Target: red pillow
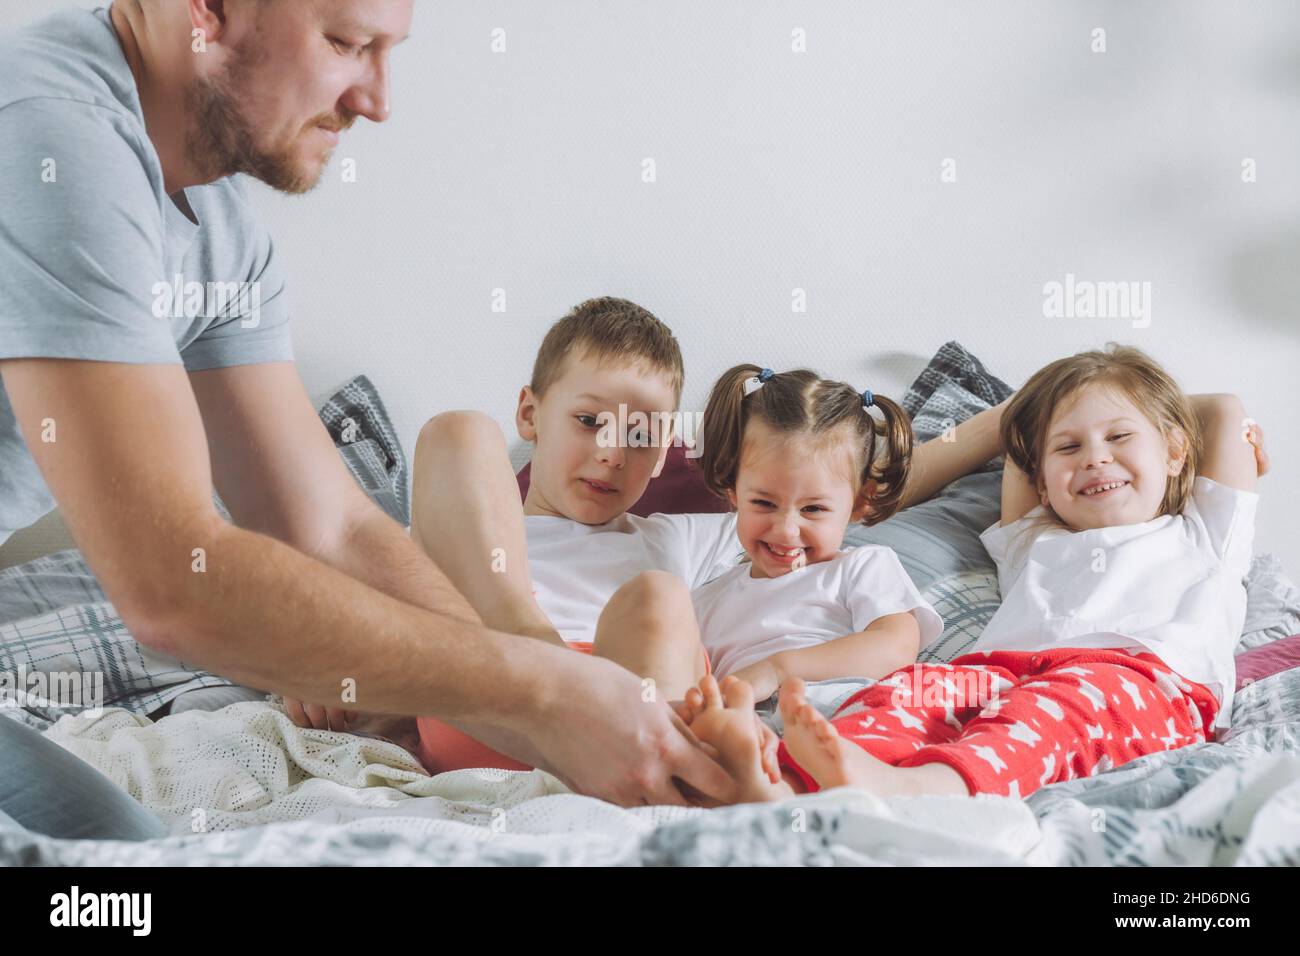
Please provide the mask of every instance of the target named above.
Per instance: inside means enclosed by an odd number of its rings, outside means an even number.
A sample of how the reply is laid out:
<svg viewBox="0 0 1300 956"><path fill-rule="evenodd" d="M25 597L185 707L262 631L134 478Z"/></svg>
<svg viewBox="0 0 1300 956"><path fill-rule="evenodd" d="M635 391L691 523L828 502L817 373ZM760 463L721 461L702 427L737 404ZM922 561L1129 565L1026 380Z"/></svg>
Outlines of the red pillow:
<svg viewBox="0 0 1300 956"><path fill-rule="evenodd" d="M1238 691L1247 684L1295 667L1300 667L1300 634L1279 639L1240 654L1235 657Z"/></svg>
<svg viewBox="0 0 1300 956"><path fill-rule="evenodd" d="M697 513L722 513L730 510L729 502L715 494L707 487L699 470L686 456L685 446L673 445L669 449L663 469L658 477L651 480L643 496L629 509L630 513L644 517L654 513L678 514ZM530 480L530 463L517 474L522 499L526 497Z"/></svg>

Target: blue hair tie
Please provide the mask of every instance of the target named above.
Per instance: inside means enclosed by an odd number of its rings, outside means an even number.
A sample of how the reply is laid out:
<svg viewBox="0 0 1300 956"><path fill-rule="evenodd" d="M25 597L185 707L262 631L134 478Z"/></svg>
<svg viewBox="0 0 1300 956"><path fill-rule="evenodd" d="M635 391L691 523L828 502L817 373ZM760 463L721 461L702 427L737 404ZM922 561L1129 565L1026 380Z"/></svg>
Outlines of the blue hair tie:
<svg viewBox="0 0 1300 956"><path fill-rule="evenodd" d="M873 392L869 389L865 389L861 394L861 397L864 409L871 407L875 404Z"/></svg>
<svg viewBox="0 0 1300 956"><path fill-rule="evenodd" d="M775 374L771 368L763 368L757 376L747 379L744 384L744 395L747 396L760 388L768 381L773 378Z"/></svg>

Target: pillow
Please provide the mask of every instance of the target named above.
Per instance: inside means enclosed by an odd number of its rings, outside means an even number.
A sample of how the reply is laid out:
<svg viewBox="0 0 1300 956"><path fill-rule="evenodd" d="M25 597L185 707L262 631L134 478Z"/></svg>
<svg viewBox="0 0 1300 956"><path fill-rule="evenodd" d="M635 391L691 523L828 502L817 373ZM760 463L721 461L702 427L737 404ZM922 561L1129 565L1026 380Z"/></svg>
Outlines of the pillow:
<svg viewBox="0 0 1300 956"><path fill-rule="evenodd" d="M1276 640L1272 642L1246 651L1237 655L1235 659L1238 691L1246 685L1289 669L1300 668L1300 633Z"/></svg>
<svg viewBox="0 0 1300 956"><path fill-rule="evenodd" d="M686 447L674 445L669 448L664 467L658 477L651 480L643 496L629 509L630 513L643 517L656 513L677 514L700 513L723 513L731 510L728 502L715 494L707 487L699 470L686 456ZM522 500L526 497L530 481L530 462L517 475Z"/></svg>
<svg viewBox="0 0 1300 956"><path fill-rule="evenodd" d="M368 377L359 374L339 388L317 411L329 432L345 464L359 485L376 504L402 526L409 526L409 484L408 462L385 406Z"/></svg>
<svg viewBox="0 0 1300 956"><path fill-rule="evenodd" d="M1247 650L1263 646L1300 632L1300 589L1283 573L1280 557L1266 553L1254 556L1246 578L1247 598L1247 610L1240 650Z"/></svg>

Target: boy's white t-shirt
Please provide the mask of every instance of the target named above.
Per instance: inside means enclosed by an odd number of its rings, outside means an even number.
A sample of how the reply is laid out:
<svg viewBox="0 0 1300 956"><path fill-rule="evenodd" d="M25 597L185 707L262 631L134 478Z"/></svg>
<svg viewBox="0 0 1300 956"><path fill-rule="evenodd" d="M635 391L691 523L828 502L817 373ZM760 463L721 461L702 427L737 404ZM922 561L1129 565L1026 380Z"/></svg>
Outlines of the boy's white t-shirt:
<svg viewBox="0 0 1300 956"><path fill-rule="evenodd" d="M566 642L593 642L598 618L615 591L641 572L657 570L673 573L693 589L733 565L743 553L736 536L736 513L638 516L626 513L606 524L592 526L559 516L524 516L530 572L540 607Z"/></svg>
<svg viewBox="0 0 1300 956"><path fill-rule="evenodd" d="M1198 476L1183 514L1161 516L1143 523L1074 532L1059 526L1021 535L1044 510L1040 505L1016 523L988 528L980 538L997 565L1002 604L971 651L1031 651L1062 647L1121 648L1150 651L1179 675L1209 687L1221 702L1215 728L1228 728L1236 676L1233 653L1244 625L1247 595L1242 581L1250 567L1258 496Z"/></svg>
<svg viewBox="0 0 1300 956"><path fill-rule="evenodd" d="M944 627L941 618L921 596L892 550L882 546L862 546L843 550L835 557L774 578L751 578L751 564L738 565L695 590L692 595L703 644L709 654L714 674L720 678L779 652L817 645L860 631L882 616L911 611L920 625L922 649L939 637Z"/></svg>

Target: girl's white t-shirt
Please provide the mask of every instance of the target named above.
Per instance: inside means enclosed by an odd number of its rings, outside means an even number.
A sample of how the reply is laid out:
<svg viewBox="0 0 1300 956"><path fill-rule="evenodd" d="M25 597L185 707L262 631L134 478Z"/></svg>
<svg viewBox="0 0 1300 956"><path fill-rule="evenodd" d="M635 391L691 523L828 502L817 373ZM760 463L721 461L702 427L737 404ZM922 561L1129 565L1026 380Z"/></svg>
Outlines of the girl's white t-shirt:
<svg viewBox="0 0 1300 956"><path fill-rule="evenodd" d="M1151 652L1179 675L1209 687L1221 702L1215 728L1228 728L1235 680L1234 649L1239 641L1247 608L1243 580L1250 567L1258 496L1198 476L1183 514L1161 516L1147 522L1074 532L1060 526L1033 532L1030 524L1045 512L1041 505L1015 523L987 528L980 538L997 565L1002 603L971 651L1033 651L1061 647L1122 648Z"/></svg>
<svg viewBox="0 0 1300 956"><path fill-rule="evenodd" d="M641 572L657 570L673 573L693 589L733 565L744 554L736 536L736 513L635 516L627 513L603 525L587 525L561 516L525 516L529 568L539 605L566 642L593 642L598 618L615 591Z"/></svg>
<svg viewBox="0 0 1300 956"><path fill-rule="evenodd" d="M892 550L882 546L862 546L843 550L835 557L774 578L751 578L751 564L738 565L695 590L692 595L704 647L709 653L714 674L720 678L779 652L817 645L860 631L882 616L911 611L920 625L922 649L939 637L944 627L941 618L921 596Z"/></svg>

